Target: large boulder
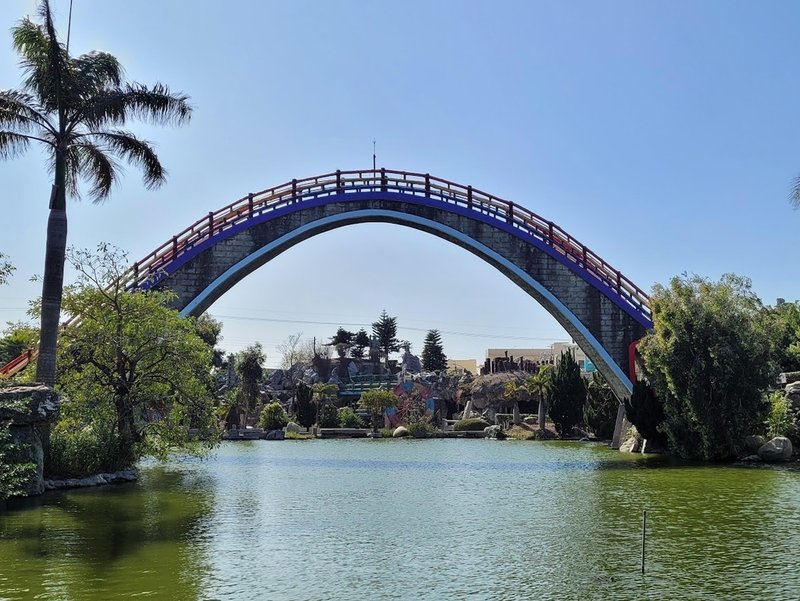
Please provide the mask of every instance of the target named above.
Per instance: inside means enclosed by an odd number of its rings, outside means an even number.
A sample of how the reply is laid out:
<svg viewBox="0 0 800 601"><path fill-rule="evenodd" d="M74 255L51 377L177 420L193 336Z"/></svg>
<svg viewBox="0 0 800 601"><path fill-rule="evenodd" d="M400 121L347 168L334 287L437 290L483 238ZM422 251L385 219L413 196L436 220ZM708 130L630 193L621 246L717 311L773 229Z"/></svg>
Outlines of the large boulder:
<svg viewBox="0 0 800 601"><path fill-rule="evenodd" d="M403 426L398 426L393 432L392 436L396 438L403 437L405 437L409 435L409 433L408 429Z"/></svg>
<svg viewBox="0 0 800 601"><path fill-rule="evenodd" d="M760 447L758 450L759 457L766 462L776 462L787 461L791 458L793 449L791 441L787 437L780 436L774 438Z"/></svg>
<svg viewBox="0 0 800 601"><path fill-rule="evenodd" d="M45 490L43 477L44 467L44 447L47 443L51 423L57 418L60 404L60 397L52 388L39 384L13 386L0 390L0 422L10 422L10 433L13 440L23 448L21 462L35 464L36 468L32 476L23 488L25 495L29 496L41 494Z"/></svg>
<svg viewBox="0 0 800 601"><path fill-rule="evenodd" d="M302 430L301 426L294 422L289 422L285 427L285 431L288 433L300 433Z"/></svg>
<svg viewBox="0 0 800 601"><path fill-rule="evenodd" d="M630 436L627 440L620 445L619 452L634 453L639 451L641 447L641 441L639 437L634 435L635 436Z"/></svg>
<svg viewBox="0 0 800 601"><path fill-rule="evenodd" d="M750 435L745 438L744 445L746 449L750 454L755 453L767 442L763 436L759 435Z"/></svg>

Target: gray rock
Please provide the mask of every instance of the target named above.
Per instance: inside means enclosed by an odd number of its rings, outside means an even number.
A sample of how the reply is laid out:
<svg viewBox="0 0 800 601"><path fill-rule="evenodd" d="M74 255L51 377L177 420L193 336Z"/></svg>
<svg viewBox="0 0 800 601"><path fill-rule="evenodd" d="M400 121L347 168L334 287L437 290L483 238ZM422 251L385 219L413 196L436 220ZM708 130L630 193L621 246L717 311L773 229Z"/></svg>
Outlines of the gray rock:
<svg viewBox="0 0 800 601"><path fill-rule="evenodd" d="M409 434L408 429L403 426L398 426L393 432L392 436L395 438L404 437L408 436Z"/></svg>
<svg viewBox="0 0 800 601"><path fill-rule="evenodd" d="M758 453L759 457L766 462L776 462L787 461L791 458L792 452L792 445L790 439L780 436L774 438L759 448Z"/></svg>
<svg viewBox="0 0 800 601"><path fill-rule="evenodd" d="M759 463L763 462L763 461L760 456L756 454L752 454L741 459L742 462L747 463Z"/></svg>
<svg viewBox="0 0 800 601"><path fill-rule="evenodd" d="M422 365L420 359L411 353L405 352L402 358L401 365L407 372L412 373L418 373L422 371Z"/></svg>
<svg viewBox="0 0 800 601"><path fill-rule="evenodd" d="M40 495L45 489L43 476L44 460L43 448L49 437L50 424L57 418L60 404L60 397L53 389L39 384L13 386L0 390L0 420L11 422L9 431L14 442L22 445L23 451L20 461L24 463L33 463L36 467L32 476L23 486L25 496Z"/></svg>
<svg viewBox="0 0 800 601"><path fill-rule="evenodd" d="M285 436L283 430L270 430L266 435L265 440L284 440Z"/></svg>
<svg viewBox="0 0 800 601"><path fill-rule="evenodd" d="M285 432L300 433L302 430L301 426L293 422L289 422L285 427Z"/></svg>
<svg viewBox="0 0 800 601"><path fill-rule="evenodd" d="M492 425L484 428L484 434L486 438L498 440L505 440L507 437L505 433L500 425Z"/></svg>
<svg viewBox="0 0 800 601"><path fill-rule="evenodd" d="M622 443L619 449L621 453L622 452L633 453L639 451L641 442L638 437L632 436Z"/></svg>
<svg viewBox="0 0 800 601"><path fill-rule="evenodd" d="M750 435L745 438L744 444L746 449L751 452L756 453L760 447L764 445L767 441L763 436L757 435Z"/></svg>

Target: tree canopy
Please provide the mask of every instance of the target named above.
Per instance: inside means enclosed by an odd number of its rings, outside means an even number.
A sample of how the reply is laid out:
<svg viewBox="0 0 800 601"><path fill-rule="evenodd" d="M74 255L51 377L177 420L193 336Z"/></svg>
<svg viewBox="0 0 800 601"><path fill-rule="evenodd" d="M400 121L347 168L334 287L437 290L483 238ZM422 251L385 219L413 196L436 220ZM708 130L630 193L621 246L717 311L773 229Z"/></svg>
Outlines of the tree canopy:
<svg viewBox="0 0 800 601"><path fill-rule="evenodd" d="M188 427L202 428L213 439L212 401L208 384L211 356L210 347L197 335L193 319L184 319L168 304L175 298L171 292L126 292L124 275L127 262L124 253L102 244L96 253L71 250L69 258L78 275L78 281L65 289L63 307L68 316L80 316L80 322L66 329L62 337L59 385L70 401L63 409L68 422L63 428L77 430L89 426L109 431L109 438L117 443L117 458L121 466L130 465L144 454L163 455L174 447L189 448Z"/></svg>
<svg viewBox="0 0 800 601"><path fill-rule="evenodd" d="M444 352L440 332L436 329L428 331L425 339L421 358L423 369L430 371L443 371L447 369L447 358Z"/></svg>
<svg viewBox="0 0 800 601"><path fill-rule="evenodd" d="M559 435L563 437L571 435L573 427L579 424L583 416L583 409L586 399L586 387L580 372L580 368L571 353L563 351L552 373L552 380L549 413Z"/></svg>
<svg viewBox="0 0 800 601"><path fill-rule="evenodd" d="M651 296L654 328L639 345L647 377L663 406L665 418L659 429L666 434L670 451L685 458L724 459L736 454L745 436L755 431L763 418L765 407L763 392L774 380L777 371L771 359L771 329L763 317L761 302L753 292L749 279L727 274L717 283L698 276L682 276L672 278L668 287L656 285Z"/></svg>
<svg viewBox="0 0 800 601"><path fill-rule="evenodd" d="M380 319L372 324L373 335L378 339L378 345L385 360L385 365L388 369L389 353L399 351L399 342L397 336L397 318L389 316L385 309L381 313Z"/></svg>
<svg viewBox="0 0 800 601"><path fill-rule="evenodd" d="M142 119L155 124L180 124L189 120L192 111L186 95L173 92L161 83L150 86L125 81L122 67L114 55L96 50L73 58L58 37L48 0L39 0L40 25L25 17L12 30L13 45L20 58L23 80L20 90L0 90L0 159L14 158L26 151L32 142L43 145L48 157L48 167L54 178L50 202L41 305L41 339L36 379L52 386L55 378L56 344L61 306L67 233L66 194L78 197L80 180L89 183L88 196L96 202L108 197L120 174L119 158L142 169L145 187L156 188L165 181L166 173L151 143L123 129L133 119Z"/></svg>

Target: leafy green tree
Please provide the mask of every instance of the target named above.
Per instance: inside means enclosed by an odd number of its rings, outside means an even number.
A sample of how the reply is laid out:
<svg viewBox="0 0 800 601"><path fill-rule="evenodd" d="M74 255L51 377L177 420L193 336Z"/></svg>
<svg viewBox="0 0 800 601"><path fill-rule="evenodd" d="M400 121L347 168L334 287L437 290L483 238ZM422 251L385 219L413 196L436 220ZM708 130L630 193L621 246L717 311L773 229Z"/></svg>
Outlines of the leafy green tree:
<svg viewBox="0 0 800 601"><path fill-rule="evenodd" d="M213 436L213 406L208 384L211 351L197 335L192 320L182 318L169 306L175 295L164 291L127 292L125 279L127 259L122 252L102 244L96 253L72 250L67 256L78 274L78 282L64 289L63 307L68 316L80 316L80 323L69 328L62 334L61 362L58 384L74 407L72 431L89 428L103 420L102 427L111 433L108 439L117 441L116 456L121 467L131 465L144 454L163 457L172 448L192 448L188 436L188 427L203 428L208 436Z"/></svg>
<svg viewBox="0 0 800 601"><path fill-rule="evenodd" d="M263 365L266 359L262 346L259 342L249 346L239 353L236 358L236 369L241 379L239 402L245 413L245 426L250 413L254 410L260 396L260 391L259 384L263 374Z"/></svg>
<svg viewBox="0 0 800 601"><path fill-rule="evenodd" d="M3 333L3 337L0 340L0 366L4 365L28 350L35 348L39 337L38 329L21 322L9 323Z"/></svg>
<svg viewBox="0 0 800 601"><path fill-rule="evenodd" d="M397 334L397 318L388 316L386 310L383 310L378 321L374 322L372 326L373 335L377 338L378 344L385 361L385 366L388 370L389 364L389 356L391 352L396 352L400 349Z"/></svg>
<svg viewBox="0 0 800 601"><path fill-rule="evenodd" d="M727 274L717 283L695 275L672 278L668 287L657 285L651 297L654 329L639 345L647 377L664 407L665 419L660 429L666 434L670 451L684 458L716 460L735 456L745 436L759 429L766 407L763 393L774 381L776 370L772 360L771 330L762 318L762 303L752 291L749 279Z"/></svg>
<svg viewBox="0 0 800 601"><path fill-rule="evenodd" d="M370 340L366 331L362 327L356 334L354 340L354 345L351 350L351 356L356 359L363 359L366 350L370 344Z"/></svg>
<svg viewBox="0 0 800 601"><path fill-rule="evenodd" d="M618 409L620 404L608 383L599 372L594 371L588 383L586 401L583 413L583 420L591 432L601 439L609 439L613 436Z"/></svg>
<svg viewBox="0 0 800 601"><path fill-rule="evenodd" d="M346 406L338 409L338 421L341 428L362 428L364 424L361 418L353 411L352 407Z"/></svg>
<svg viewBox="0 0 800 601"><path fill-rule="evenodd" d="M340 359L344 359L346 356L348 351L353 344L355 336L355 334L339 326L335 335L330 339L330 344L334 346Z"/></svg>
<svg viewBox="0 0 800 601"><path fill-rule="evenodd" d="M578 365L571 353L563 351L552 374L552 386L550 401L549 413L558 433L562 437L571 435L573 428L580 423L583 415L583 409L586 399L586 387Z"/></svg>
<svg viewBox="0 0 800 601"><path fill-rule="evenodd" d="M189 120L191 112L187 96L173 93L163 84L148 86L124 81L122 67L114 56L97 50L74 58L57 36L48 0L40 0L39 7L40 25L25 17L12 31L13 45L20 57L24 78L21 89L0 91L0 158L13 158L27 149L31 142L43 143L48 155L48 165L54 176L50 202L42 293L40 348L36 379L52 386L55 380L56 346L61 305L67 234L66 193L77 196L79 180L88 180L90 197L97 202L107 197L118 178L118 158L143 168L144 182L148 188L159 187L165 180L166 173L151 144L120 128L134 118L142 118L155 124L182 123Z"/></svg>
<svg viewBox="0 0 800 601"><path fill-rule="evenodd" d="M259 419L259 427L268 431L275 430L279 430L286 426L289 421L284 409L280 402L272 402L263 407Z"/></svg>
<svg viewBox="0 0 800 601"><path fill-rule="evenodd" d="M197 334L212 350L212 365L217 368L221 367L224 361L224 352L216 347L221 339L221 333L223 325L221 321L217 320L207 313L204 313L195 320L195 329Z"/></svg>
<svg viewBox="0 0 800 601"><path fill-rule="evenodd" d="M765 322L764 327L770 329L773 355L779 369L786 372L800 371L800 302L784 302L772 307L765 307L763 311L762 316Z"/></svg>
<svg viewBox="0 0 800 601"><path fill-rule="evenodd" d="M660 428L665 419L663 403L658 398L652 387L644 380L638 380L633 385L633 391L629 398L624 399L625 410L627 419L634 425L641 436L651 442L655 442L659 446L666 445L666 437Z"/></svg>
<svg viewBox="0 0 800 601"><path fill-rule="evenodd" d="M361 396L359 402L360 406L365 410L369 411L371 415L373 432L377 432L378 428L382 425L381 419L386 409L395 405L397 401L397 397L391 391L380 389L372 389L364 392Z"/></svg>
<svg viewBox="0 0 800 601"><path fill-rule="evenodd" d="M427 371L443 371L447 369L447 358L444 352L440 333L436 329L428 331L425 339L421 358L423 367Z"/></svg>
<svg viewBox="0 0 800 601"><path fill-rule="evenodd" d="M7 257L4 253L0 252L0 285L4 285L8 279L15 269L15 268L8 260L7 262ZM2 152L2 144L0 144L0 152Z"/></svg>

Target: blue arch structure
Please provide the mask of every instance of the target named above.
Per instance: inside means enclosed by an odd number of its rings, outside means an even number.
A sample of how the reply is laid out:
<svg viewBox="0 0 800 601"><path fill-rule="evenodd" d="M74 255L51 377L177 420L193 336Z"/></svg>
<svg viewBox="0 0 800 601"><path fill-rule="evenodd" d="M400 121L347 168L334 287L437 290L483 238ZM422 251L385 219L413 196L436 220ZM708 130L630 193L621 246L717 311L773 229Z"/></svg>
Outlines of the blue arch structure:
<svg viewBox="0 0 800 601"><path fill-rule="evenodd" d="M177 307L183 315L198 315L242 278L297 243L331 229L366 222L386 222L412 227L452 242L489 262L541 303L575 339L607 379L620 397L629 394L632 386L627 373L628 346L652 327L648 297L637 286L558 226L523 207L472 188L424 174L384 170L340 171L292 182L245 197L201 219L132 267L133 285L144 288L171 287L178 295Z"/></svg>

